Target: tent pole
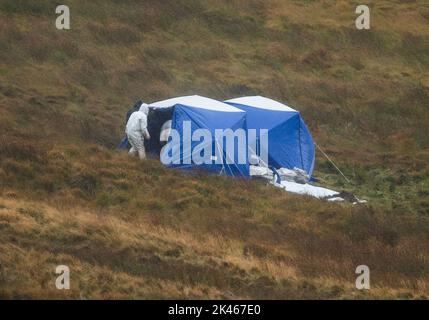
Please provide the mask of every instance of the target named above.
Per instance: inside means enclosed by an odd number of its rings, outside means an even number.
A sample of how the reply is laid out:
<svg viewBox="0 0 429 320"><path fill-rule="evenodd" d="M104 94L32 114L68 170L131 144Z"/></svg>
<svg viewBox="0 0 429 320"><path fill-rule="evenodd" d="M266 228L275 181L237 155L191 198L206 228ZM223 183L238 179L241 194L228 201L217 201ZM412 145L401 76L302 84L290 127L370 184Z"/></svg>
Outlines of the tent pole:
<svg viewBox="0 0 429 320"><path fill-rule="evenodd" d="M225 172L225 168L223 158L223 154L222 150L221 150L217 140L215 138L215 143L217 148L218 148L219 153L222 155L222 168L220 172L219 171L219 175L223 175L221 174Z"/></svg>

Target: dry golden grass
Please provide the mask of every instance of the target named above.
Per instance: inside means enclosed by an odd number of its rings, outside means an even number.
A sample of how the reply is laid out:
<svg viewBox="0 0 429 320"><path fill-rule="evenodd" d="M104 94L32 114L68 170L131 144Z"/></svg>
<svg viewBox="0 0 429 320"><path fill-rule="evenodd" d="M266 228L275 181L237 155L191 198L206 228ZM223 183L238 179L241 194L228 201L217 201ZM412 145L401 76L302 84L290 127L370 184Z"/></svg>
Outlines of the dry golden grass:
<svg viewBox="0 0 429 320"><path fill-rule="evenodd" d="M2 297L79 298L267 298L275 299L296 298L427 298L428 272L427 216L392 210L386 214L382 206L355 206L347 204L336 204L288 194L257 181L252 182L195 173L191 175L165 168L155 160L139 163L125 155L93 145L86 148L67 147L34 154L33 166L39 160L38 175L32 175L32 166L20 167L25 161L5 161L18 166L10 185L3 185L0 201L0 225ZM75 275L75 286L67 294L54 290L54 265L69 264ZM372 271L372 288L370 292L359 292L354 287L355 269L358 264L368 264ZM12 154L24 158L30 156L18 147Z"/></svg>
<svg viewBox="0 0 429 320"><path fill-rule="evenodd" d="M2 231L0 257L2 262L0 276L1 288L0 293L2 298L68 298L82 299L107 298L306 298L374 298L380 294L384 297L422 297L427 290L428 279L422 278L414 282L391 275L391 283L398 283L393 288L386 283L380 282L373 277L375 285L369 293L360 293L353 288L353 264L341 262L344 257L318 259L312 256L305 264L315 269L317 265L326 271L322 273L303 274L303 266L296 263L302 253L294 251L294 246L279 245L265 248L256 246L249 248L248 241L239 240L208 232L199 234L144 222L142 218L129 219L116 214L102 214L74 207L60 210L42 203L12 199L1 197L0 219ZM60 291L55 288L55 266L66 263L71 269L71 291ZM350 277L340 278L334 271L339 268L349 268Z"/></svg>

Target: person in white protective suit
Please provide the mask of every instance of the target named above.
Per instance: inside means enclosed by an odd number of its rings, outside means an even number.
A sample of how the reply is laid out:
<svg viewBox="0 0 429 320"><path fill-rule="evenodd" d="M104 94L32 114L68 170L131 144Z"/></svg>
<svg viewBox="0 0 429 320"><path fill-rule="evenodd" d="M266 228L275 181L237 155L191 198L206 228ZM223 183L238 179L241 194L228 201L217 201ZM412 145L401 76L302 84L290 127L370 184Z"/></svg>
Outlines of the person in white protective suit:
<svg viewBox="0 0 429 320"><path fill-rule="evenodd" d="M138 155L141 160L145 160L146 156L144 142L145 139L151 139L147 127L147 116L149 112L149 108L147 104L142 103L140 107L139 111L132 113L126 125L126 132L131 148L129 152L132 156Z"/></svg>

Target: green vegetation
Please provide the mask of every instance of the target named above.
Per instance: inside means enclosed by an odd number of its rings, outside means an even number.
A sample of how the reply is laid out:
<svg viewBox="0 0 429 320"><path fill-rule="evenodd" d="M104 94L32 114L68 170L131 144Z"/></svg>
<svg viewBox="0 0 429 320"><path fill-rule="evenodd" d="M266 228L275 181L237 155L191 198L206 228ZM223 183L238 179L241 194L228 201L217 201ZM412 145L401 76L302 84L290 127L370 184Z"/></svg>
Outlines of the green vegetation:
<svg viewBox="0 0 429 320"><path fill-rule="evenodd" d="M7 298L339 298L428 298L429 294L429 41L429 5L424 1L372 1L372 30L360 32L354 28L355 4L349 1L264 1L258 0L210 1L68 1L72 16L71 31L55 30L55 1L29 1L3 0L0 4L0 297ZM335 160L352 182L348 185L318 153L315 173L324 186L351 191L370 202L363 206L336 204L288 194L257 181L247 181L165 169L154 159L141 164L114 149L122 136L124 113L138 97L148 102L185 94L201 94L221 100L242 95L259 94L281 100L301 111L315 139ZM56 264L69 264L74 275L71 291L59 292L54 286ZM371 268L371 291L363 292L354 289L355 267L363 263Z"/></svg>

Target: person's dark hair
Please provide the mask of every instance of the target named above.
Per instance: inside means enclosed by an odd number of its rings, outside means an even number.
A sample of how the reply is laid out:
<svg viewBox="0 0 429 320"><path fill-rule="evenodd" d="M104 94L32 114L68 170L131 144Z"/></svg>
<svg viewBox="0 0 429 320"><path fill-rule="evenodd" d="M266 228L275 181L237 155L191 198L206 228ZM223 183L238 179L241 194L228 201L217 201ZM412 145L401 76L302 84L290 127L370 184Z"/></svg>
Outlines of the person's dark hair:
<svg viewBox="0 0 429 320"><path fill-rule="evenodd" d="M143 102L142 100L137 100L139 101L136 101L133 107L133 109L140 108L140 107Z"/></svg>
<svg viewBox="0 0 429 320"><path fill-rule="evenodd" d="M132 113L139 110L140 107L143 102L142 100L139 100L135 102L134 106L130 109L128 111L125 118L125 125L126 125Z"/></svg>

